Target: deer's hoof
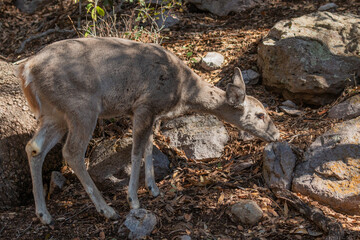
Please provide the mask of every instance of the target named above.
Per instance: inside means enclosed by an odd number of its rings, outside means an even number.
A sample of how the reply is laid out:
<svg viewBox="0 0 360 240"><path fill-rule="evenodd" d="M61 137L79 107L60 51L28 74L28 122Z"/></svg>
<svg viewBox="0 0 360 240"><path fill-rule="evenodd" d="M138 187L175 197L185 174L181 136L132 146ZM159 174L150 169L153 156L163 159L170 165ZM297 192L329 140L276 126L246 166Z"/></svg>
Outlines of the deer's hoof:
<svg viewBox="0 0 360 240"><path fill-rule="evenodd" d="M54 221L53 221L51 216L48 211L38 211L40 212L36 212L37 217L38 217L43 224L48 225L54 225Z"/></svg>
<svg viewBox="0 0 360 240"><path fill-rule="evenodd" d="M130 206L131 209L136 209L140 208L140 204L138 199L133 199L130 197L128 197L128 202Z"/></svg>
<svg viewBox="0 0 360 240"><path fill-rule="evenodd" d="M151 192L152 196L155 197L159 196L160 192L159 187L158 189L157 185L155 185L151 187L150 186L148 187Z"/></svg>
<svg viewBox="0 0 360 240"><path fill-rule="evenodd" d="M104 209L101 209L100 212L100 214L104 216L106 218L112 220L116 220L120 218L120 216L112 207L108 206Z"/></svg>

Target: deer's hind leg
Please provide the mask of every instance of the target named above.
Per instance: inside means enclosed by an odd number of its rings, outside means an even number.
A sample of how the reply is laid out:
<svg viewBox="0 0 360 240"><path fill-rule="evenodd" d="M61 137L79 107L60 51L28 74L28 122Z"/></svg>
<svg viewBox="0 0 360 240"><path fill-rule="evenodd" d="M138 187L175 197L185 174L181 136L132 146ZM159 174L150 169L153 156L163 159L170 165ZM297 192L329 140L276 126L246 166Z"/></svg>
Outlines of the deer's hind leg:
<svg viewBox="0 0 360 240"><path fill-rule="evenodd" d="M67 131L65 123L63 120L54 118L55 117L42 116L40 120L38 129L32 139L27 143L26 148L30 169L32 179L34 200L35 202L36 214L39 218L43 224L53 224L52 219L46 207L44 192L43 188L42 173L42 168L45 157L50 150L58 143Z"/></svg>
<svg viewBox="0 0 360 240"><path fill-rule="evenodd" d="M96 126L97 116L88 116L84 118L72 115L71 118L67 117L67 119L69 130L65 145L63 149L63 154L64 158L69 165L75 173L83 186L85 190L94 204L98 212L105 217L109 219L118 219L119 216L115 210L109 206L107 204L91 178L86 169L84 158L85 153L95 127Z"/></svg>

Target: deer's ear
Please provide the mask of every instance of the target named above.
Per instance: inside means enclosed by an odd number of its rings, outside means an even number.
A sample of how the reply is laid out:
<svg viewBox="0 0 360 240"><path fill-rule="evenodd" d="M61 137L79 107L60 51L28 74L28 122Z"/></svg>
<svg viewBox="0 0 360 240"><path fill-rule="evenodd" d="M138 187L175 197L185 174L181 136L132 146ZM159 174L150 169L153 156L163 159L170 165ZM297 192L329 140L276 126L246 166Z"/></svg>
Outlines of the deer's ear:
<svg viewBox="0 0 360 240"><path fill-rule="evenodd" d="M227 86L226 93L226 97L229 104L233 106L237 106L241 107L243 104L245 99L246 93L246 89L242 74L240 69L239 68L235 68L235 70L233 78L233 83L229 83Z"/></svg>
<svg viewBox="0 0 360 240"><path fill-rule="evenodd" d="M241 70L237 67L236 67L234 71L233 80L234 85L235 85L245 90L244 91L244 93L246 88L245 86L245 82L244 82Z"/></svg>
<svg viewBox="0 0 360 240"><path fill-rule="evenodd" d="M243 89L235 84L229 83L227 86L226 93L226 97L228 104L235 107L239 107L243 106L246 94L245 93L245 89Z"/></svg>

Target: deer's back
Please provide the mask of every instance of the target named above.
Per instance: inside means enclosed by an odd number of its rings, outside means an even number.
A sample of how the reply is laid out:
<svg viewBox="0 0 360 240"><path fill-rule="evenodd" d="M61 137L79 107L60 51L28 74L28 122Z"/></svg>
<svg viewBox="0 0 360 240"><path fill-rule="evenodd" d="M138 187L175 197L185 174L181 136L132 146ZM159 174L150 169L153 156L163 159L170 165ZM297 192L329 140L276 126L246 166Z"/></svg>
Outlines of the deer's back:
<svg viewBox="0 0 360 240"><path fill-rule="evenodd" d="M188 84L193 75L192 71L180 60L174 55L155 44L145 44L117 38L90 38L88 39L74 39L57 42L46 47L26 63L31 71L32 81L40 98L63 111L71 111L75 108L85 107L91 110L97 111L104 116L111 116L131 113L133 109L140 105L149 105L155 111L162 112L174 107L181 98L183 86Z"/></svg>

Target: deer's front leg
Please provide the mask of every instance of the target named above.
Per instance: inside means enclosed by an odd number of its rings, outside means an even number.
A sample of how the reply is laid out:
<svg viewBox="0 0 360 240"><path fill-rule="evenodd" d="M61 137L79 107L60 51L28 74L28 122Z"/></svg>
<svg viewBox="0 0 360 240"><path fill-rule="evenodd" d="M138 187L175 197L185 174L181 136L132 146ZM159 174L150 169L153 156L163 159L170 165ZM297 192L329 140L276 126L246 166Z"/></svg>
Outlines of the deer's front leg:
<svg viewBox="0 0 360 240"><path fill-rule="evenodd" d="M152 127L154 119L150 111L145 108L141 108L134 111L133 122L133 143L131 157L131 163L132 163L130 180L129 184L128 193L127 199L131 208L136 209L140 207L137 193L139 182L139 177L142 158L144 157L145 152L148 152L148 143L152 135ZM152 142L151 147L152 149Z"/></svg>
<svg viewBox="0 0 360 240"><path fill-rule="evenodd" d="M156 184L155 179L154 169L153 164L153 157L152 153L153 149L153 139L152 134L150 134L145 150L144 159L145 157L145 182L146 186L150 192L151 192L154 197L157 197L160 193L159 189Z"/></svg>

